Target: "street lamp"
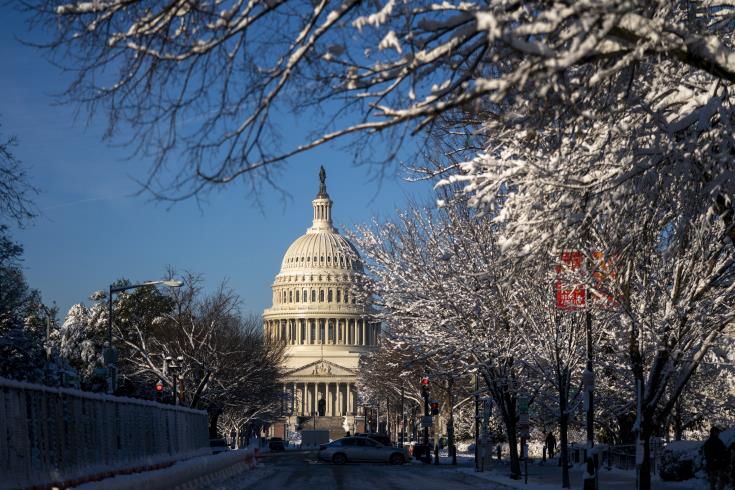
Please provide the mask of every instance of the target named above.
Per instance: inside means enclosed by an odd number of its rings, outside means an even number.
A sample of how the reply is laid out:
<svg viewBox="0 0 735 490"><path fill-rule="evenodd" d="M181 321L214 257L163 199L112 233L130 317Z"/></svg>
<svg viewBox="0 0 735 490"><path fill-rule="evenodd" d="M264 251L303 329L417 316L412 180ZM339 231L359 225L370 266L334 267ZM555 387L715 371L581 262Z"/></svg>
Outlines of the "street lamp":
<svg viewBox="0 0 735 490"><path fill-rule="evenodd" d="M175 288L181 287L184 283L178 280L170 279L166 280L149 281L138 284L125 286L109 286L108 305L108 324L107 347L104 352L103 356L107 370L107 390L110 394L114 393L116 386L116 353L112 345L113 306L112 301L113 294L147 286L154 286L160 284Z"/></svg>

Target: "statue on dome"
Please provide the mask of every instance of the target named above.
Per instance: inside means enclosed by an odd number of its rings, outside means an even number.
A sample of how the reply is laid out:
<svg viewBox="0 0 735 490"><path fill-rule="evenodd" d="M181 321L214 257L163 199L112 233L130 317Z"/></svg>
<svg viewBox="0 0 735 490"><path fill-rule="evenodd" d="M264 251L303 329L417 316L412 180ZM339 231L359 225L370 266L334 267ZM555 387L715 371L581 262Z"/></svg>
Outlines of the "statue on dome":
<svg viewBox="0 0 735 490"><path fill-rule="evenodd" d="M325 182L326 178L326 172L323 166L320 166L319 176L320 182L319 192L317 196L319 198L327 198L329 197L326 190L326 186Z"/></svg>

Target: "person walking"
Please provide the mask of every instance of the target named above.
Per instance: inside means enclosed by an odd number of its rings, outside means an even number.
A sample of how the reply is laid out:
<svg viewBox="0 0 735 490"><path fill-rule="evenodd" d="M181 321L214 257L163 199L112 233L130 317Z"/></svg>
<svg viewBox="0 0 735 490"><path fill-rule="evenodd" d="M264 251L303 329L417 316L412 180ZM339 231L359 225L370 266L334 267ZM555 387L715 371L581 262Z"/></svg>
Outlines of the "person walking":
<svg viewBox="0 0 735 490"><path fill-rule="evenodd" d="M556 444L556 440L554 435L553 432L549 432L547 436L545 441L548 453L549 459L551 459L554 457Z"/></svg>
<svg viewBox="0 0 735 490"><path fill-rule="evenodd" d="M720 432L719 428L713 426L710 431L710 436L705 442L703 446L703 451L705 459L707 476L710 490L724 490L726 481L726 475L728 463L728 451L724 443L719 437Z"/></svg>

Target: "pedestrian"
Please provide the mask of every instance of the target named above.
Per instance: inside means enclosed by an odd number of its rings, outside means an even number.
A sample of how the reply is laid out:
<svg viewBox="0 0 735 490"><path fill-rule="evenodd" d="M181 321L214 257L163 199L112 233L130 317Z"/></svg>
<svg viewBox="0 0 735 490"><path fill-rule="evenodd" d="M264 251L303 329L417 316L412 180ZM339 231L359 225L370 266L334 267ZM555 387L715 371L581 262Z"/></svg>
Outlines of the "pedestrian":
<svg viewBox="0 0 735 490"><path fill-rule="evenodd" d="M549 434L547 435L545 443L548 451L549 459L551 459L554 457L556 444L556 440L554 435L553 432L549 432Z"/></svg>
<svg viewBox="0 0 735 490"><path fill-rule="evenodd" d="M706 465L706 469L710 490L724 490L728 463L728 451L724 443L719 437L720 432L719 428L713 426L710 431L710 436L705 442L703 446L703 451Z"/></svg>

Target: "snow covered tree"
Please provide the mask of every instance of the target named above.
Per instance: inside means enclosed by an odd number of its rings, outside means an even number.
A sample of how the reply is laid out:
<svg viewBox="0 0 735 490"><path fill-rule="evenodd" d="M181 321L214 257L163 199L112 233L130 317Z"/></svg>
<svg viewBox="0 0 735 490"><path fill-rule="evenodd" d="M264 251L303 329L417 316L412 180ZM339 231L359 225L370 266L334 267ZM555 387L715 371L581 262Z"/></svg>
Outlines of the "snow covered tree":
<svg viewBox="0 0 735 490"><path fill-rule="evenodd" d="M373 294L379 317L391 337L414 350L420 359L435 359L445 372L458 376L476 374L495 403L495 411L503 422L506 437L509 442L511 459L511 476L520 476L517 425L517 398L519 389L531 386L530 371L519 359L520 331L514 327L508 288L503 288L506 269L497 260L496 231L490 220L475 216L467 207L455 206L436 211L414 206L398 215L395 220L360 228L353 238L367 260L368 272L372 279L366 293Z"/></svg>
<svg viewBox="0 0 735 490"><path fill-rule="evenodd" d="M46 47L78 74L65 95L70 99L107 112L111 136L126 122L136 131L139 151L155 148L157 158L146 185L153 186L166 158L186 151L188 159L169 188L168 198L194 195L210 185L235 181L244 176L268 178L270 164L346 135L394 130L397 138L388 153L395 151L403 134L443 125L460 110L469 124L495 123L504 135L518 132L531 151L544 145L549 132L577 142L598 126L597 142L607 152L633 153L636 146L625 142L663 139L664 144L649 148L651 163L671 145L684 149L694 141L715 142L705 153L726 152L730 85L735 78L730 2L616 0L457 2L326 0L312 4L267 0L248 2L172 2L153 6L141 0L96 2L61 0L38 0L30 2L36 21L48 25L52 38ZM321 127L294 147L281 148L273 117L283 107L300 113L306 108L325 109ZM603 186L614 177L605 173L592 178ZM588 146L586 161L593 158L600 146ZM116 76L99 77L113 66ZM710 182L726 174L713 171ZM601 134L610 133L609 144Z"/></svg>
<svg viewBox="0 0 735 490"><path fill-rule="evenodd" d="M51 314L49 309L43 304L39 292L30 288L25 278L21 267L22 247L11 240L5 225L0 225L0 376L36 382L43 382L46 363L45 346L46 324L47 315Z"/></svg>
<svg viewBox="0 0 735 490"><path fill-rule="evenodd" d="M170 393L173 389L175 377L180 402L195 407L211 408L210 430L215 434L219 416L224 411L233 412L245 420L273 417L281 394L278 382L284 346L263 337L261 324L258 318L245 316L240 312L240 298L223 284L211 294L204 294L201 277L185 273L183 287L167 291L164 299L152 291L121 295L119 310L128 312L120 322L115 321L116 337L124 357L119 364L125 366L129 377L152 389L159 379ZM168 365L166 358L172 359Z"/></svg>
<svg viewBox="0 0 735 490"><path fill-rule="evenodd" d="M560 458L562 475L562 488L570 488L568 444L570 421L573 421L582 398L582 375L586 353L586 335L584 315L577 312L560 311L555 303L556 299L550 286L553 281L535 281L530 277L522 277L516 282L519 293L513 306L522 316L518 326L524 334L524 350L523 357L530 366L535 376L539 378L540 386L535 396L535 404L541 407L556 419L559 429ZM594 343L599 346L599 334Z"/></svg>

